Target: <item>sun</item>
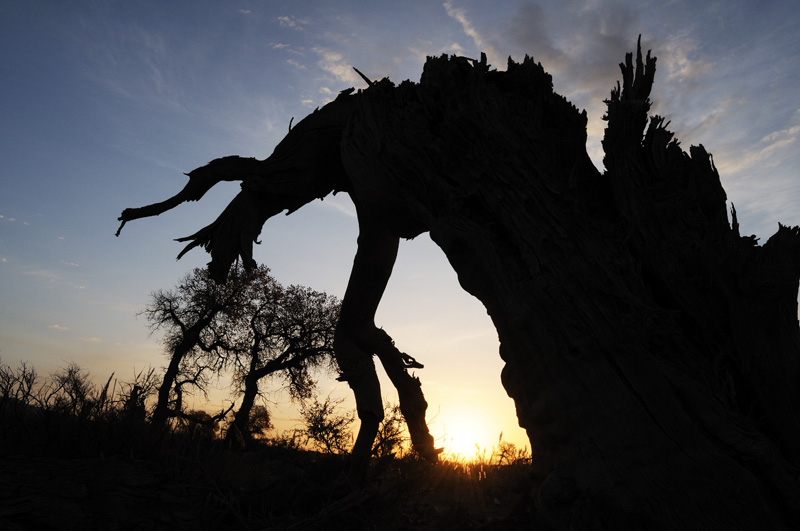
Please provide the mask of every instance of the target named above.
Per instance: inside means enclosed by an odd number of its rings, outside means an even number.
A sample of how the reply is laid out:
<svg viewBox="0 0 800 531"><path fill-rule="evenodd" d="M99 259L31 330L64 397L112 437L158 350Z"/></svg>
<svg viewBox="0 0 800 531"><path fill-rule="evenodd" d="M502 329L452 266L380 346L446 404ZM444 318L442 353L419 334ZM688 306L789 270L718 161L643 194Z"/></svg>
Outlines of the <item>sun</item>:
<svg viewBox="0 0 800 531"><path fill-rule="evenodd" d="M487 434L484 429L485 424L479 416L460 413L443 422L444 435L441 440L445 453L455 457L470 459L484 449L491 451L491 444L487 449Z"/></svg>

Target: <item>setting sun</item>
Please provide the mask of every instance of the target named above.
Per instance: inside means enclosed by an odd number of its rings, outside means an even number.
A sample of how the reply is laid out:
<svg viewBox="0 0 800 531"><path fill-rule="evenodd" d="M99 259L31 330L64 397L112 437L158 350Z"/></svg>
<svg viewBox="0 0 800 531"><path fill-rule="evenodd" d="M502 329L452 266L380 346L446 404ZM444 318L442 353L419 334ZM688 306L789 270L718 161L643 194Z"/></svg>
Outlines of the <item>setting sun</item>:
<svg viewBox="0 0 800 531"><path fill-rule="evenodd" d="M490 424L485 417L484 412L460 412L446 420L442 420L442 429L443 435L439 443L444 448L444 452L452 456L468 459L485 450L491 454L493 444L497 442L498 434L492 434L487 428Z"/></svg>

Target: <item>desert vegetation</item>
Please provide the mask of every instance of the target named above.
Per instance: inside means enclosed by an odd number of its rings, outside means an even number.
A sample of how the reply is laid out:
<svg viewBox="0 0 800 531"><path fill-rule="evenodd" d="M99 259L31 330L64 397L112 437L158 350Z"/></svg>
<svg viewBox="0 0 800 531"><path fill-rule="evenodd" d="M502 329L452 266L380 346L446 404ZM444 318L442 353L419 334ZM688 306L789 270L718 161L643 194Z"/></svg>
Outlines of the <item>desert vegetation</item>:
<svg viewBox="0 0 800 531"><path fill-rule="evenodd" d="M221 418L203 411L186 411L158 427L152 423L162 373L152 369L139 370L127 381L113 375L96 381L90 372L72 363L42 377L32 365L22 362L16 368L0 362L0 526L4 529L37 529L41 528L178 529L408 529L514 528L528 521L518 492L529 492L530 454L501 439L493 449L477 449L474 457L447 455L436 465L420 459L411 451L398 406L389 404L374 447L368 484L354 484L347 473L354 415L329 397L309 396L301 409L301 428L287 432L273 429L266 407L258 405L251 410L250 437L235 439L226 436L236 420L232 412Z"/></svg>

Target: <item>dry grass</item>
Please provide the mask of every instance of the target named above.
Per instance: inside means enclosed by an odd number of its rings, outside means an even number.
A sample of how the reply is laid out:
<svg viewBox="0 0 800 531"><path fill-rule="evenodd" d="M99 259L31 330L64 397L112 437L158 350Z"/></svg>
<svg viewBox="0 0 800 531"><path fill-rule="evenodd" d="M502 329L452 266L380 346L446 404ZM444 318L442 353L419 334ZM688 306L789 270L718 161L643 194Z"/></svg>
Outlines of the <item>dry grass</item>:
<svg viewBox="0 0 800 531"><path fill-rule="evenodd" d="M490 452L480 452L473 460L451 455L434 465L411 456L374 459L366 483L353 483L348 474L347 455L325 455L269 439L252 441L246 449L234 448L215 436L213 431L181 428L158 432L140 418L133 418L125 412L124 401L107 388L61 389L46 386L49 396L26 393L24 383L0 392L0 529L171 529L263 530L370 529L513 529L530 525L525 511L530 485L529 463L522 452L511 453L500 443Z"/></svg>
<svg viewBox="0 0 800 531"><path fill-rule="evenodd" d="M89 529L96 528L119 529L328 529L512 529L525 521L524 511L514 509L524 499L520 493L529 492L527 465L475 465L445 461L434 465L411 457L375 461L365 486L353 484L347 474L347 456L331 456L301 450L264 446L239 452L216 444L203 444L178 454L168 451L145 460L122 456L68 459L15 454L0 456L0 529Z"/></svg>

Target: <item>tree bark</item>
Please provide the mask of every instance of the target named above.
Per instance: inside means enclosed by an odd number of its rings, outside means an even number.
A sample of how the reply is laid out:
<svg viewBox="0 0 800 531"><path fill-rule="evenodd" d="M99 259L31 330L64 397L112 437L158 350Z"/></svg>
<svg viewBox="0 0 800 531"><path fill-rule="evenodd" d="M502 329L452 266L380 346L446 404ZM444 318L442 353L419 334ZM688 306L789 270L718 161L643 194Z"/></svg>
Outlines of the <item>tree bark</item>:
<svg viewBox="0 0 800 531"><path fill-rule="evenodd" d="M342 139L342 159L360 208L407 238L425 229L446 254L464 288L483 302L499 332L504 384L530 437L535 469L541 479L533 503L536 521L557 529L790 529L800 521L800 490L796 474L800 459L800 343L796 301L800 263L800 229L783 227L763 246L739 234L734 209L728 224L724 191L712 161L702 145L683 152L659 117L647 118L656 60L638 51L635 67L630 53L622 65L623 84L608 99L608 125L604 141L606 173L597 172L586 152L586 116L553 91L551 77L529 57L520 65L509 60L507 72L490 71L486 63L458 58L429 58L419 84L379 85L361 94Z"/></svg>

